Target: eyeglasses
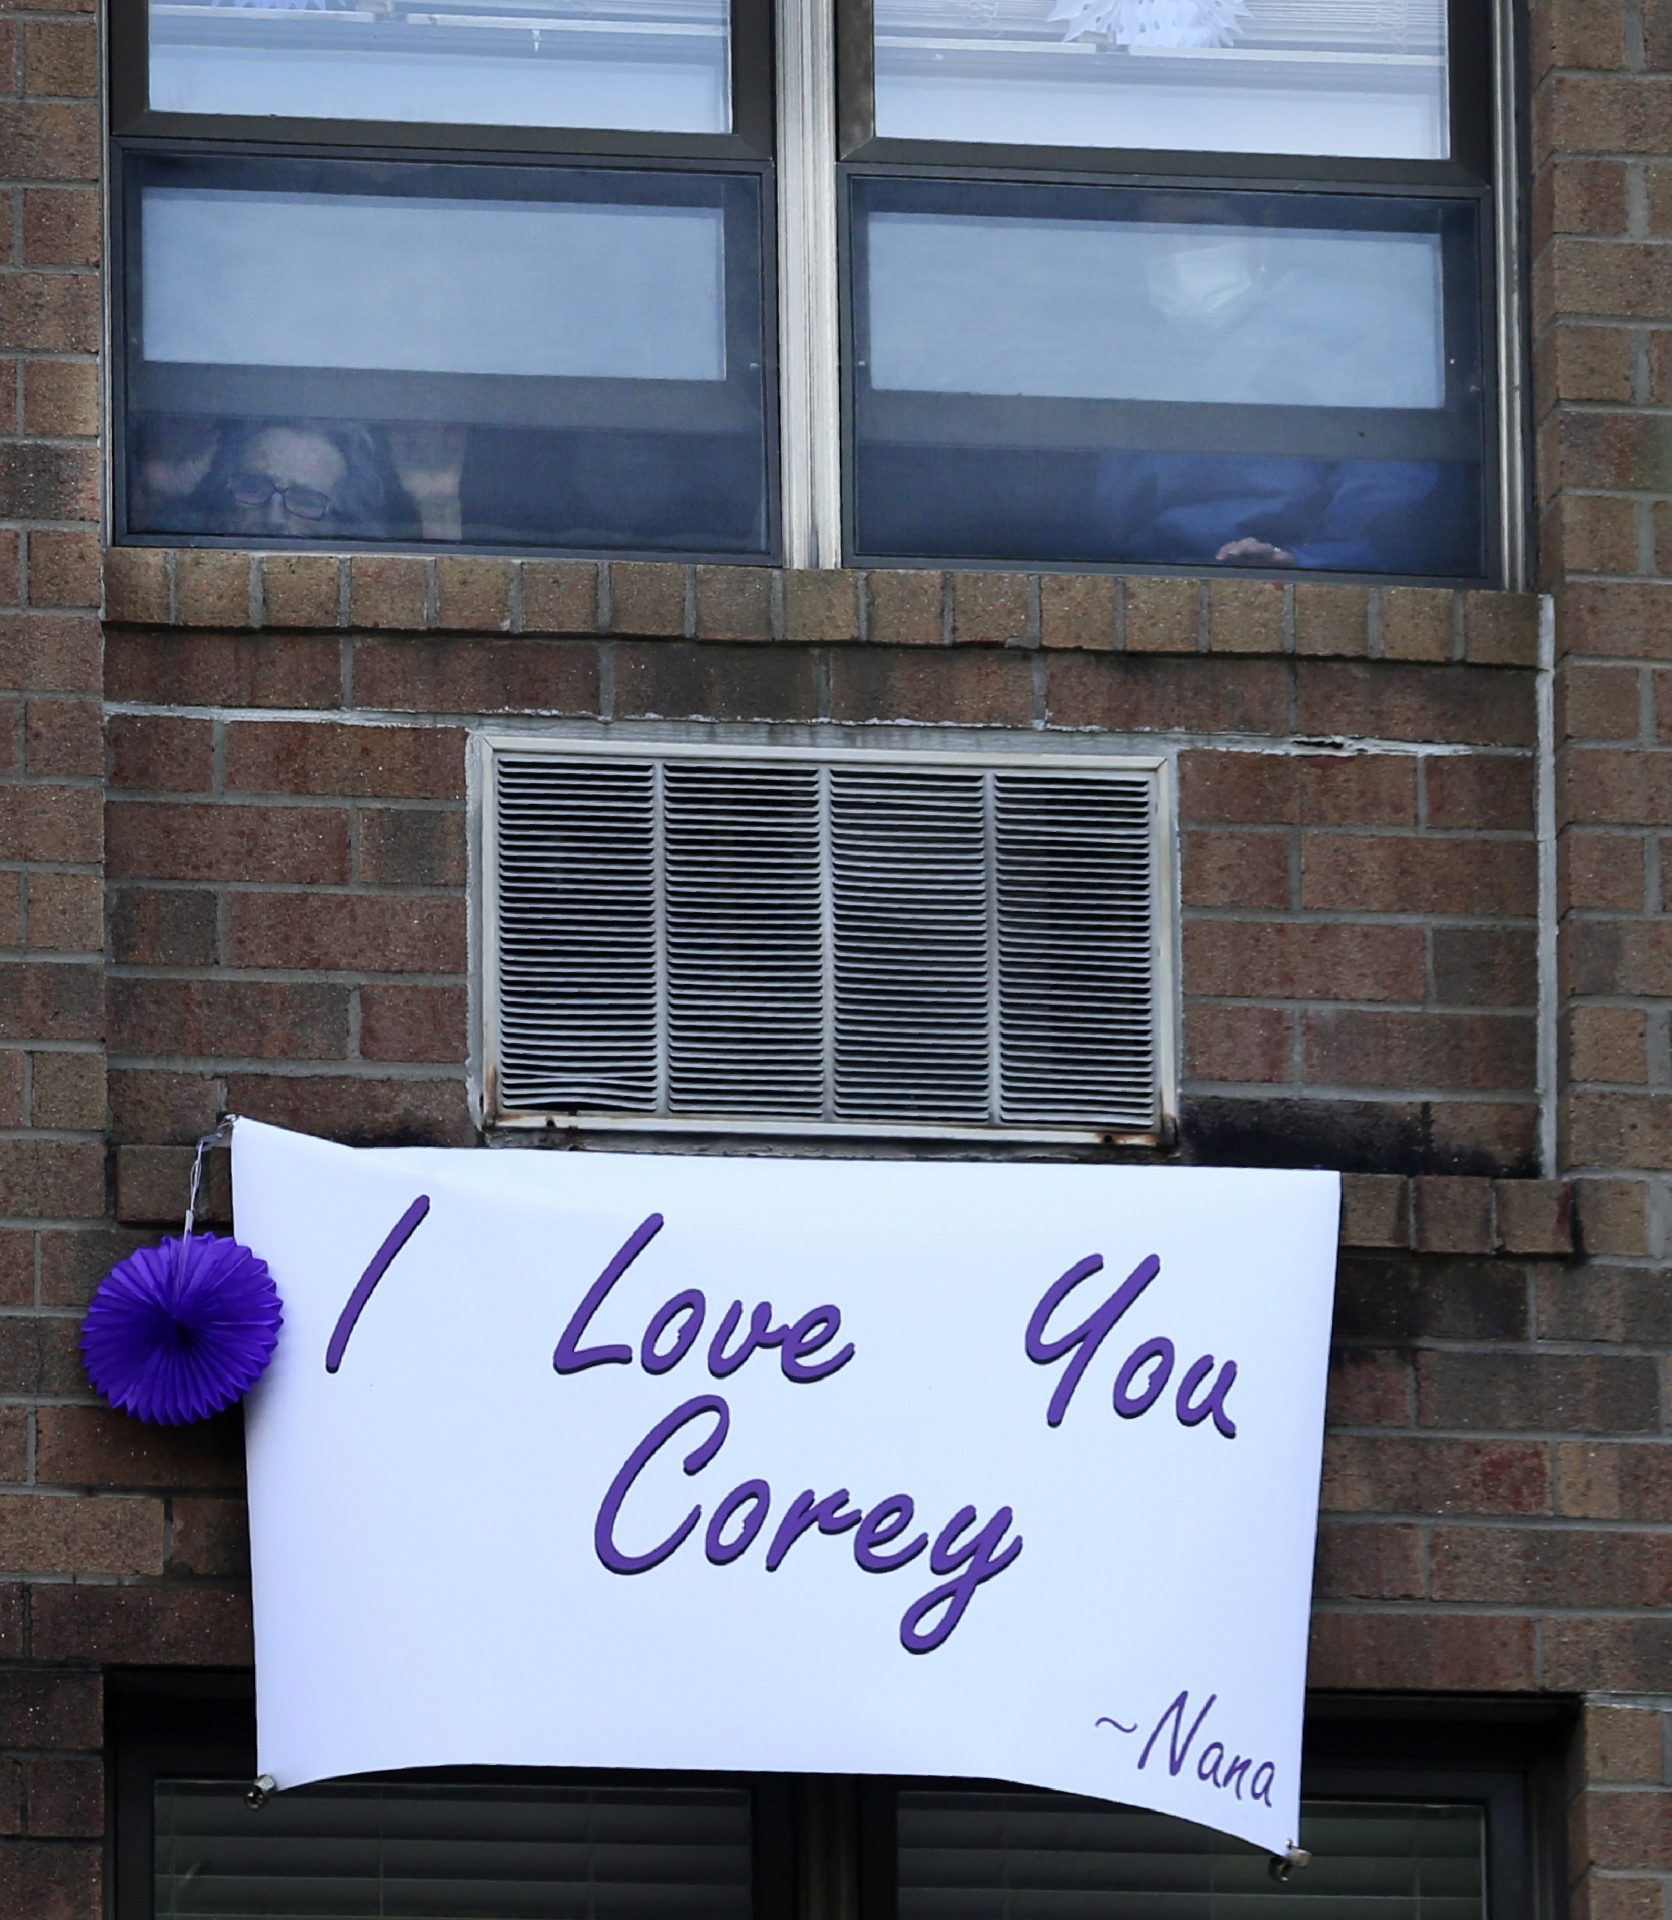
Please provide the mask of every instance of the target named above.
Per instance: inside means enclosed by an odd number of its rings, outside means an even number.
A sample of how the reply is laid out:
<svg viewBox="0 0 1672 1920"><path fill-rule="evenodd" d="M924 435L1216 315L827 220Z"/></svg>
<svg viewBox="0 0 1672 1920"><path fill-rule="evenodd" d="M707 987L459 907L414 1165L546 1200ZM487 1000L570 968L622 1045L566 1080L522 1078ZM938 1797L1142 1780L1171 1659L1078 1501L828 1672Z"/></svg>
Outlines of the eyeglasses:
<svg viewBox="0 0 1672 1920"><path fill-rule="evenodd" d="M304 485L280 486L272 475L254 472L241 472L231 476L226 487L234 502L243 507L263 508L277 494L286 513L301 519L317 521L330 512L331 502L329 495Z"/></svg>

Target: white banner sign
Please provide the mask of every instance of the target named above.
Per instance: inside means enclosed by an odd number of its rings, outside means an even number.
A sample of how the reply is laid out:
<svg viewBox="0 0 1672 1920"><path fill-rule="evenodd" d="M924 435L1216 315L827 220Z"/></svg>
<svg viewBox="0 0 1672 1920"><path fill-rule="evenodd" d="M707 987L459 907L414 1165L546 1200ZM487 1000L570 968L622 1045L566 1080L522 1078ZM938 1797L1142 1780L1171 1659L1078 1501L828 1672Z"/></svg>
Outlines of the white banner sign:
<svg viewBox="0 0 1672 1920"><path fill-rule="evenodd" d="M1338 1204L1335 1174L506 1151L352 1150L241 1121L233 1138L238 1237L269 1262L285 1306L285 1331L248 1416L260 1765L284 1787L360 1771L467 1763L1000 1777L1165 1810L1279 1852L1296 1836L1302 1702Z"/></svg>

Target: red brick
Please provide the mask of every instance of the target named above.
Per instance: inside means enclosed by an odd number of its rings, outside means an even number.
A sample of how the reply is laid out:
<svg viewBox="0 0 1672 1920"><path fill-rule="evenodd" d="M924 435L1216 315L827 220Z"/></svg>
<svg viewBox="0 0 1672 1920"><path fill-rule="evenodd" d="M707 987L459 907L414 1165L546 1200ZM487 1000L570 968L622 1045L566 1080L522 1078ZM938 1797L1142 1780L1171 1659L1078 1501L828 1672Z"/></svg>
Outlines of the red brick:
<svg viewBox="0 0 1672 1920"><path fill-rule="evenodd" d="M350 562L350 623L357 628L392 629L422 632L428 621L429 587L429 563L420 556L355 554Z"/></svg>
<svg viewBox="0 0 1672 1920"><path fill-rule="evenodd" d="M234 979L143 979L118 978L111 983L111 1044L114 1051L133 1056L331 1060L346 1056L349 988L324 984L292 984Z"/></svg>
<svg viewBox="0 0 1672 1920"><path fill-rule="evenodd" d="M27 879L29 946L43 952L86 954L101 952L103 947L103 888L99 875L32 872ZM78 993L90 990L86 982L64 982ZM75 1037L93 1037L85 1032Z"/></svg>
<svg viewBox="0 0 1672 1920"><path fill-rule="evenodd" d="M337 809L233 805L117 802L107 809L107 867L112 878L206 881L247 880L301 884L340 884L348 879L348 827L346 815Z"/></svg>
<svg viewBox="0 0 1672 1920"><path fill-rule="evenodd" d="M772 636L772 574L765 569L703 564L695 569L695 596L696 634L702 638L738 641L766 641Z"/></svg>
<svg viewBox="0 0 1672 1920"><path fill-rule="evenodd" d="M1567 1516L1601 1520L1663 1524L1672 1522L1672 1447L1660 1442L1626 1443L1565 1441L1556 1448L1559 1490L1558 1511Z"/></svg>
<svg viewBox="0 0 1672 1920"><path fill-rule="evenodd" d="M130 1489L235 1488L243 1485L244 1465L242 1415L237 1410L204 1422L180 1427L147 1426L106 1408L50 1406L37 1409L37 1479L45 1486Z"/></svg>
<svg viewBox="0 0 1672 1920"><path fill-rule="evenodd" d="M348 971L368 973L462 973L466 965L466 932L463 900L404 896L257 894L240 892L228 901L228 961L234 967Z"/></svg>
<svg viewBox="0 0 1672 1920"><path fill-rule="evenodd" d="M1121 614L1119 602L1121 583L1112 576L1048 574L1040 579L1040 639L1045 647L1071 647L1108 652L1115 647Z"/></svg>
<svg viewBox="0 0 1672 1920"><path fill-rule="evenodd" d="M76 1585L42 1585L33 1594L33 1641L36 1657L49 1660L94 1660L113 1665L247 1666L252 1658L248 1593L202 1586L117 1587ZM79 1909L75 1920L86 1920Z"/></svg>
<svg viewBox="0 0 1672 1920"><path fill-rule="evenodd" d="M102 984L97 967L66 961L48 961L37 964L15 964L0 968L0 1039L40 1042L97 1040L103 1036Z"/></svg>
<svg viewBox="0 0 1672 1920"><path fill-rule="evenodd" d="M598 703L597 652L594 643L536 639L485 640L451 636L394 641L372 641L357 643L354 664L354 702L363 709L471 714L515 711L595 714Z"/></svg>
<svg viewBox="0 0 1672 1920"><path fill-rule="evenodd" d="M686 603L687 577L685 568L664 563L614 562L607 569L612 631L620 635L681 636L686 632Z"/></svg>
<svg viewBox="0 0 1672 1920"><path fill-rule="evenodd" d="M209 721L146 715L116 714L110 718L111 784L118 789L206 793L214 784L214 725Z"/></svg>
<svg viewBox="0 0 1672 1920"><path fill-rule="evenodd" d="M944 609L946 579L942 573L923 570L874 571L865 576L868 638L874 643L887 646L939 646L945 638Z"/></svg>
<svg viewBox="0 0 1672 1920"><path fill-rule="evenodd" d="M467 866L464 816L457 812L382 807L364 809L360 815L361 879L369 885L438 886L463 885Z"/></svg>
<svg viewBox="0 0 1672 1920"><path fill-rule="evenodd" d="M1259 822L1343 826L1408 826L1416 823L1416 761L1413 757L1377 755L1307 756L1192 750L1181 755L1181 816L1187 821Z"/></svg>
<svg viewBox="0 0 1672 1920"><path fill-rule="evenodd" d="M1289 850L1287 837L1271 834L1195 831L1182 836L1182 899L1186 906L1217 907L1262 907L1281 910L1289 904Z"/></svg>
<svg viewBox="0 0 1672 1920"><path fill-rule="evenodd" d="M241 707L332 708L340 706L342 642L334 637L268 633L180 634L116 631L109 633L106 645L106 694L110 700L185 707Z"/></svg>
<svg viewBox="0 0 1672 1920"><path fill-rule="evenodd" d="M1299 731L1307 735L1516 746L1531 746L1536 734L1530 677L1461 666L1398 665L1368 662L1298 661L1295 666Z"/></svg>
<svg viewBox="0 0 1672 1920"><path fill-rule="evenodd" d="M1193 658L1189 659L1132 657L1127 655L1056 653L1047 660L1048 713L1051 726L1117 731L1218 732L1277 735L1288 732L1290 662L1281 659ZM1024 670L1028 663L1018 659L1011 664Z"/></svg>
<svg viewBox="0 0 1672 1920"><path fill-rule="evenodd" d="M368 985L361 988L360 1054L367 1060L461 1063L468 1054L467 995L465 987L432 987Z"/></svg>
<svg viewBox="0 0 1672 1920"><path fill-rule="evenodd" d="M1430 1437L1336 1435L1326 1441L1321 1505L1326 1512L1405 1513L1424 1518L1441 1514L1514 1515L1546 1514L1551 1510L1550 1456L1545 1444L1529 1441L1443 1439Z"/></svg>
<svg viewBox="0 0 1672 1920"><path fill-rule="evenodd" d="M1411 1599L1424 1597L1424 1559L1421 1529L1414 1526L1328 1523L1319 1528L1313 1587L1318 1599Z"/></svg>
<svg viewBox="0 0 1672 1920"><path fill-rule="evenodd" d="M464 735L461 729L342 725L329 723L247 722L229 726L226 744L226 777L228 789L295 794L384 798L463 798L464 788Z"/></svg>
<svg viewBox="0 0 1672 1920"><path fill-rule="evenodd" d="M1294 1080L1294 1015L1278 1009L1206 1005L1188 1008L1186 1019L1186 1076L1193 1081L1268 1084Z"/></svg>
<svg viewBox="0 0 1672 1920"><path fill-rule="evenodd" d="M102 1839L105 1829L104 1764L99 1756L32 1757L25 1764L25 1799L28 1832L34 1837Z"/></svg>
<svg viewBox="0 0 1672 1920"><path fill-rule="evenodd" d="M161 1501L33 1494L0 1495L0 1567L15 1573L135 1574L160 1573L163 1568L164 1516Z"/></svg>
<svg viewBox="0 0 1672 1920"><path fill-rule="evenodd" d="M176 1497L171 1503L172 1527L171 1565L174 1571L210 1576L247 1576L249 1563L248 1518L244 1500Z"/></svg>
<svg viewBox="0 0 1672 1920"><path fill-rule="evenodd" d="M1570 1433L1593 1432L1641 1433L1655 1430L1660 1420L1655 1362L1637 1356L1436 1352L1418 1355L1419 1424L1425 1427L1514 1431L1552 1428Z"/></svg>
<svg viewBox="0 0 1672 1920"><path fill-rule="evenodd" d="M1306 909L1372 913L1454 914L1485 917L1532 916L1537 910L1536 854L1534 845L1461 839L1426 840L1413 837L1327 836L1312 834L1302 841L1301 905Z"/></svg>
<svg viewBox="0 0 1672 1920"><path fill-rule="evenodd" d="M1320 1688L1363 1689L1381 1688L1463 1693L1531 1691L1537 1684L1535 1628L1531 1619L1483 1617L1476 1613L1439 1614L1387 1613L1319 1613L1313 1619L1307 1685Z"/></svg>
<svg viewBox="0 0 1672 1920"><path fill-rule="evenodd" d="M1517 1016L1437 1013L1389 1013L1347 1009L1307 1013L1304 1022L1304 1075L1315 1085L1383 1087L1404 1092L1416 1088L1451 1091L1531 1090L1535 1075L1533 1023Z"/></svg>
<svg viewBox="0 0 1672 1920"><path fill-rule="evenodd" d="M354 1144L385 1146L399 1144L469 1146L477 1143L463 1076L432 1080L356 1078L336 1076L272 1077L240 1074L228 1077L228 1108L250 1118Z"/></svg>
<svg viewBox="0 0 1672 1920"><path fill-rule="evenodd" d="M1424 996L1424 959L1422 930L1406 926L1377 927L1337 923L1196 921L1185 928L1184 976L1197 994L1240 997L1417 1001Z"/></svg>

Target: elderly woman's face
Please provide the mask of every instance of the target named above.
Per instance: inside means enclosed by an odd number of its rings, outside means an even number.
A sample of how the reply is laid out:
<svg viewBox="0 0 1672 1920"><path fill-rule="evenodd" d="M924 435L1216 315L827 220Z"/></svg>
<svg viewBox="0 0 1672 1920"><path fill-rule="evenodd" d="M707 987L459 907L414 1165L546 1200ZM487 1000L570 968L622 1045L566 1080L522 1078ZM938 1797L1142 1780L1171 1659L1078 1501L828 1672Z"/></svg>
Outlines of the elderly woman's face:
<svg viewBox="0 0 1672 1920"><path fill-rule="evenodd" d="M328 529L342 512L342 494L349 468L344 455L324 435L313 429L272 426L243 440L229 482L231 531L306 538Z"/></svg>

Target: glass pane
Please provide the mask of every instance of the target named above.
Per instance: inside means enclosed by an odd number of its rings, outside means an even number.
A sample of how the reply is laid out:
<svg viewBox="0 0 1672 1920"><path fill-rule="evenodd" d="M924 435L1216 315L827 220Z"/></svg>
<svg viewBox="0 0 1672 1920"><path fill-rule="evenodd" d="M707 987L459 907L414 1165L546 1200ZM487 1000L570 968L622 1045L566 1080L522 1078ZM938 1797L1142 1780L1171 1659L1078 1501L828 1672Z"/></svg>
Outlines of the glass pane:
<svg viewBox="0 0 1672 1920"><path fill-rule="evenodd" d="M1484 439L1474 204L1311 195L865 179L853 181L854 414L857 444L854 545L862 555L1055 563L1251 564L1472 577L1484 571L1481 496Z"/></svg>
<svg viewBox="0 0 1672 1920"><path fill-rule="evenodd" d="M730 130L729 0L448 0L445 12L422 0L380 0L364 6L332 0L149 0L150 105L160 111L200 114L718 133Z"/></svg>
<svg viewBox="0 0 1672 1920"><path fill-rule="evenodd" d="M352 1783L295 1790L276 1796L254 1817L244 1803L244 1789L226 1781L159 1781L155 1793L155 1920L353 1920L571 1920L577 1913L611 1920L748 1920L751 1914L750 1795L741 1789L691 1787L452 1785L429 1782Z"/></svg>
<svg viewBox="0 0 1672 1920"><path fill-rule="evenodd" d="M127 523L130 531L328 540L445 540L555 547L763 554L769 544L759 182L749 175L377 165L371 162L139 161L130 191L129 416Z"/></svg>
<svg viewBox="0 0 1672 1920"><path fill-rule="evenodd" d="M1313 1852L1313 1865L1282 1886L1270 1880L1265 1856L1223 1835L1168 1816L1049 1793L911 1790L898 1795L898 1920L1158 1920L1404 1920L1485 1920L1484 1815L1475 1806L1333 1802L1303 1802L1300 1844Z"/></svg>
<svg viewBox="0 0 1672 1920"><path fill-rule="evenodd" d="M876 129L880 136L1036 145L1438 159L1448 154L1445 0L1066 0L875 0Z"/></svg>

